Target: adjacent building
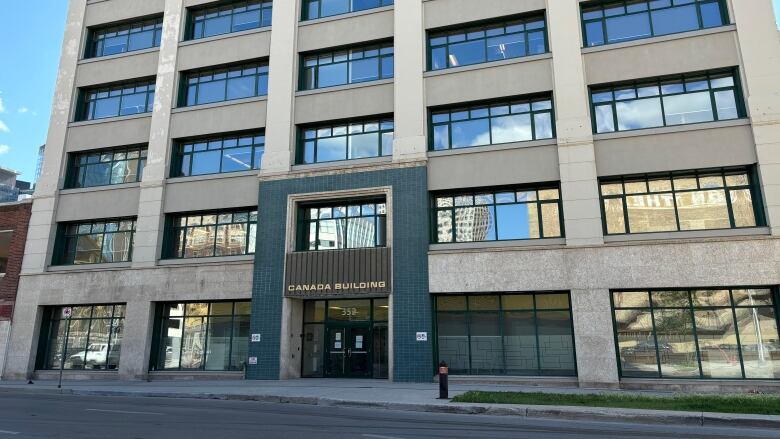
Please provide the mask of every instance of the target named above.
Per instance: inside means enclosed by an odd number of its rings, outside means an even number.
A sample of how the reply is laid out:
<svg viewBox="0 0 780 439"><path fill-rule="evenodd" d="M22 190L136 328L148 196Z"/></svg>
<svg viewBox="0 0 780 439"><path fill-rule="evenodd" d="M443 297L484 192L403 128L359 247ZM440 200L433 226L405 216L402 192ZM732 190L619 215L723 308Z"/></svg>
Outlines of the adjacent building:
<svg viewBox="0 0 780 439"><path fill-rule="evenodd" d="M780 265L780 44L770 0L602 1L548 0L297 0L293 1L71 0L43 168L37 184L4 377L44 377L63 366L72 378L156 379L199 375L259 379L357 377L428 383L443 360L457 379L563 383L626 388L780 389L780 340L778 336Z"/></svg>

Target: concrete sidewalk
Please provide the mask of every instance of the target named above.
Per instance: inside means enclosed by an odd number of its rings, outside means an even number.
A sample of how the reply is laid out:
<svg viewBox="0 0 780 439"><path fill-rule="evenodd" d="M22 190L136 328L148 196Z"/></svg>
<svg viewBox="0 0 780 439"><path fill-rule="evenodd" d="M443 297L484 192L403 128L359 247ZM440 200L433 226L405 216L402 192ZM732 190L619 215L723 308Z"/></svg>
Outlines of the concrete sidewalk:
<svg viewBox="0 0 780 439"><path fill-rule="evenodd" d="M673 423L696 426L725 427L780 428L780 416L772 416L603 408L457 403L438 399L438 384L422 384L396 383L374 380L305 379L280 381L202 381L198 380L178 381L77 381L65 382L59 390L55 381L36 381L34 385L21 381L0 381L0 393L27 392L98 396L151 397L237 400L331 406L358 407L410 411L465 414L479 414L574 420L663 424ZM658 392L630 392L618 390L479 384L452 384L450 388L450 398L470 390L560 393L565 394L581 394L626 393L662 396L673 394Z"/></svg>

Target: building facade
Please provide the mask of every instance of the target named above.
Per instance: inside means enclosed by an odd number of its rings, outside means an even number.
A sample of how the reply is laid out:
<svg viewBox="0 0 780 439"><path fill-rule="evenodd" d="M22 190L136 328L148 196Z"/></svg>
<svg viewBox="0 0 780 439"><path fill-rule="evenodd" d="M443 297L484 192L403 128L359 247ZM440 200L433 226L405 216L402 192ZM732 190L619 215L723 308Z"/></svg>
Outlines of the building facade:
<svg viewBox="0 0 780 439"><path fill-rule="evenodd" d="M780 44L770 1L709 0L626 2L527 0L321 0L317 1L71 0L43 169L37 185L5 377L45 376L62 367L73 377L163 378L185 374L270 379L354 377L427 382L443 360L458 377L555 382L607 387L780 388L779 292L780 270Z"/></svg>

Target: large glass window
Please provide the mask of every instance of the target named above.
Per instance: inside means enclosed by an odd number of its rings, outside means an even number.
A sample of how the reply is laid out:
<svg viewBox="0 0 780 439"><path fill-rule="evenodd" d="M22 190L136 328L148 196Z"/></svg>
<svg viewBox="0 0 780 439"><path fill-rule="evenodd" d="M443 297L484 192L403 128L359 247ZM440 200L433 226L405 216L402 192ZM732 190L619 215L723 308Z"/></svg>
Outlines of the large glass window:
<svg viewBox="0 0 780 439"><path fill-rule="evenodd" d="M441 150L536 140L549 139L554 137L552 101L549 97L531 99L523 99L485 104L474 104L470 106L431 110L431 132L429 149L434 150Z"/></svg>
<svg viewBox="0 0 780 439"><path fill-rule="evenodd" d="M244 255L255 253L256 245L257 210L238 210L217 212L184 214L170 217L170 246L167 246L167 258L194 258Z"/></svg>
<svg viewBox="0 0 780 439"><path fill-rule="evenodd" d="M250 0L233 2L214 7L193 9L190 13L190 28L187 39L199 39L229 33L271 26L272 16L272 1L264 0Z"/></svg>
<svg viewBox="0 0 780 439"><path fill-rule="evenodd" d="M394 122L390 118L377 120L346 122L341 124L301 128L301 146L298 163L307 164L367 158L385 156L391 156L393 151Z"/></svg>
<svg viewBox="0 0 780 439"><path fill-rule="evenodd" d="M392 42L386 42L378 45L345 49L333 52L326 52L304 55L302 61L302 71L300 85L300 90L310 90L378 80L392 78L394 74L394 48Z"/></svg>
<svg viewBox="0 0 780 439"><path fill-rule="evenodd" d="M732 289L717 289L656 291L627 291L613 292L612 297L620 369L623 377L729 379L780 379L780 339L778 335L777 292L767 288L748 288Z"/></svg>
<svg viewBox="0 0 780 439"><path fill-rule="evenodd" d="M590 47L695 30L721 26L728 23L727 8L722 0L640 0L614 1L610 0L591 3L582 7L582 16L585 46Z"/></svg>
<svg viewBox="0 0 780 439"><path fill-rule="evenodd" d="M100 57L156 47L160 47L162 32L163 20L162 17L155 19L140 21L114 26L90 30L90 43L87 51L86 58Z"/></svg>
<svg viewBox="0 0 780 439"><path fill-rule="evenodd" d="M174 155L174 162L171 173L172 177L194 176L201 175L256 170L260 169L265 147L265 136L263 132L249 133L216 137L193 139L177 142Z"/></svg>
<svg viewBox="0 0 780 439"><path fill-rule="evenodd" d="M540 293L536 294L522 294L463 296L439 296L435 297L438 358L437 362L444 361L448 364L451 374L474 375L509 375L524 376L535 375L558 376L576 376L576 367L570 302L568 293Z"/></svg>
<svg viewBox="0 0 780 439"><path fill-rule="evenodd" d="M11 240L13 235L13 231L0 231L0 278L6 274L8 263L8 259L10 255L10 250Z"/></svg>
<svg viewBox="0 0 780 439"><path fill-rule="evenodd" d="M117 370L119 365L124 325L125 305L82 305L70 307L50 307L46 309L46 318L41 335L46 355L38 365L38 369L61 369ZM66 308L71 311L70 316L65 313Z"/></svg>
<svg viewBox="0 0 780 439"><path fill-rule="evenodd" d="M429 70L437 70L546 53L547 48L545 20L543 16L536 16L527 18L438 32L431 32L429 36Z"/></svg>
<svg viewBox="0 0 780 439"><path fill-rule="evenodd" d="M81 188L138 182L142 180L143 170L145 166L147 157L147 150L145 145L116 149L72 154L70 158L70 166L66 180L66 188Z"/></svg>
<svg viewBox="0 0 780 439"><path fill-rule="evenodd" d="M384 247L386 243L386 205L384 201L374 200L351 200L326 204L313 204L301 205L299 213L299 238L297 244L298 251L308 251Z"/></svg>
<svg viewBox="0 0 780 439"><path fill-rule="evenodd" d="M524 188L436 195L433 198L434 243L452 243L557 238L563 236L562 223L562 208L559 188Z"/></svg>
<svg viewBox="0 0 780 439"><path fill-rule="evenodd" d="M122 262L127 262L131 260L135 225L135 219L125 218L126 219L105 220L60 224L59 229L59 251L55 251L54 265L75 265Z"/></svg>
<svg viewBox="0 0 780 439"><path fill-rule="evenodd" d="M387 6L394 4L394 0L303 0L302 15L302 20L309 20L365 10Z"/></svg>
<svg viewBox="0 0 780 439"><path fill-rule="evenodd" d="M268 95L268 62L254 62L245 64L191 72L184 74L184 91L180 106L191 106Z"/></svg>
<svg viewBox="0 0 780 439"><path fill-rule="evenodd" d="M152 112L154 103L155 87L155 81L154 79L144 81L123 83L81 90L81 100L76 120L83 121L130 115Z"/></svg>
<svg viewBox="0 0 780 439"><path fill-rule="evenodd" d="M625 84L592 88L591 94L594 128L595 133L603 133L688 124L741 118L746 117L734 72L722 72L720 73L705 73L638 81Z"/></svg>
<svg viewBox="0 0 780 439"><path fill-rule="evenodd" d="M157 358L152 364L152 370L194 370L217 371L239 371L244 369L247 361L250 326L251 302L247 301L235 302L189 303L177 303L161 304L161 317L157 324L159 335L156 345Z"/></svg>
<svg viewBox="0 0 780 439"><path fill-rule="evenodd" d="M745 228L764 225L757 185L751 183L753 176L751 172L742 169L738 170L693 171L689 172L602 180L600 184L606 234L616 234Z"/></svg>

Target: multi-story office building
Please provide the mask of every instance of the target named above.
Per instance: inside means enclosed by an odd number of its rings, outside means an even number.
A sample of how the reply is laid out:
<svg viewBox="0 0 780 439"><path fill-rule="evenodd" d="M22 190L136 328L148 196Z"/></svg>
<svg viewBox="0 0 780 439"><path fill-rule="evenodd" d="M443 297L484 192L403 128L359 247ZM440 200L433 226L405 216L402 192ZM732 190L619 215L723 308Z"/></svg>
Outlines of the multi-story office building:
<svg viewBox="0 0 780 439"><path fill-rule="evenodd" d="M153 378L184 374L221 374L260 380L311 377L369 377L402 381L432 381L438 362L445 361L454 375L623 387L687 386L780 388L779 302L780 256L780 44L770 0L659 0L647 1L503 0L301 0L291 1L71 0L43 171L37 187L5 377L45 376L63 365L72 375Z"/></svg>

